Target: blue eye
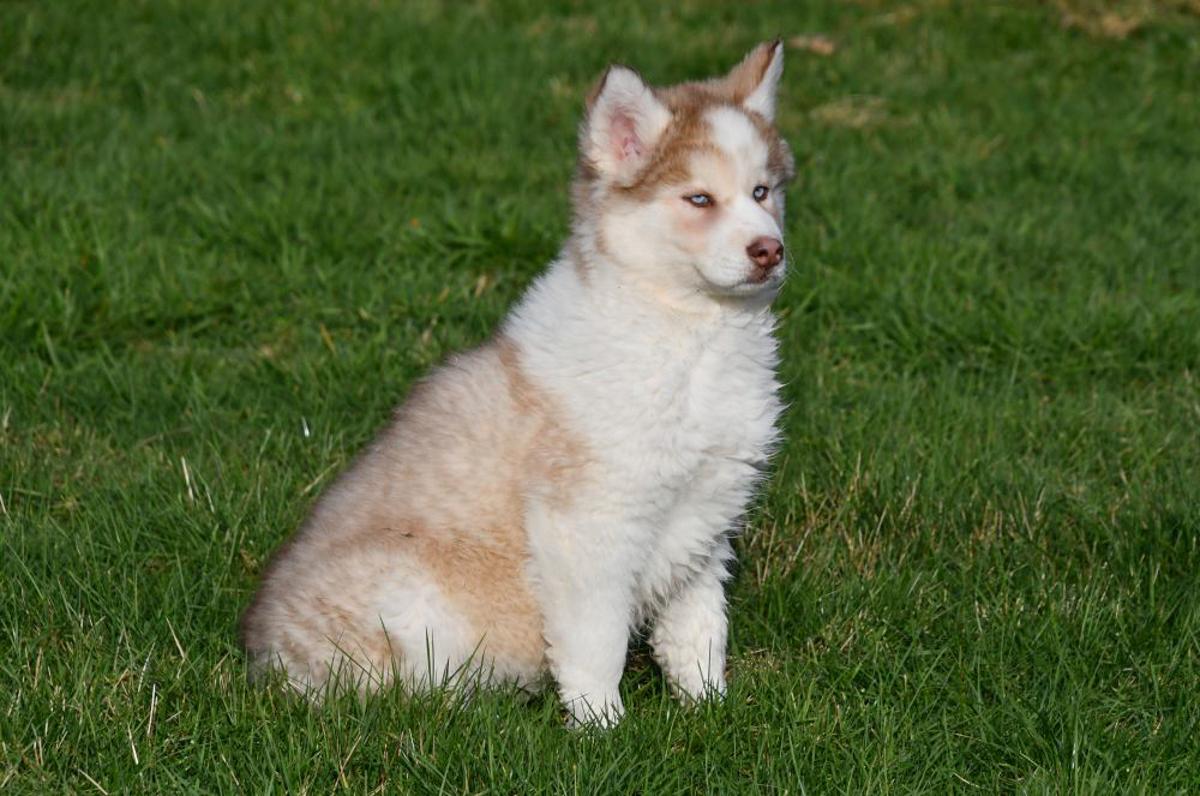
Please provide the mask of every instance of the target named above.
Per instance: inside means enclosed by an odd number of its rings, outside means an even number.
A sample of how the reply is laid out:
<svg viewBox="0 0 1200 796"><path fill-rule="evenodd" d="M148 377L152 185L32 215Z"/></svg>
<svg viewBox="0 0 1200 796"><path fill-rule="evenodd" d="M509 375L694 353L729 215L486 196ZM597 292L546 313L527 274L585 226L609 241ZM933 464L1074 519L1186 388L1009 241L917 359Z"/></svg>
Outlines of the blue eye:
<svg viewBox="0 0 1200 796"><path fill-rule="evenodd" d="M756 202L760 202L764 201L768 194L768 187L763 185L759 185L754 188L752 195Z"/></svg>
<svg viewBox="0 0 1200 796"><path fill-rule="evenodd" d="M709 195L704 193L700 193L684 197L684 199L696 207L705 208L714 204L714 199Z"/></svg>

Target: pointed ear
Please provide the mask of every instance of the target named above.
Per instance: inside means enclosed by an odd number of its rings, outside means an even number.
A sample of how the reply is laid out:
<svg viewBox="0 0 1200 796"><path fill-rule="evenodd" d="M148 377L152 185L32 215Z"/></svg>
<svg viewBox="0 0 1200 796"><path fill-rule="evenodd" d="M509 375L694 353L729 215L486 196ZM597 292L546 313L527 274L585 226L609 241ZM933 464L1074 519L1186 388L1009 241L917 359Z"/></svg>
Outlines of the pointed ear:
<svg viewBox="0 0 1200 796"><path fill-rule="evenodd" d="M735 102L739 102L747 109L758 113L770 121L774 121L777 87L783 71L783 42L778 39L758 45L726 76L726 82L733 94Z"/></svg>
<svg viewBox="0 0 1200 796"><path fill-rule="evenodd" d="M599 173L622 183L630 181L645 164L671 118L671 113L634 71L623 66L613 65L607 70L589 96L587 117L581 134L581 148L584 155Z"/></svg>

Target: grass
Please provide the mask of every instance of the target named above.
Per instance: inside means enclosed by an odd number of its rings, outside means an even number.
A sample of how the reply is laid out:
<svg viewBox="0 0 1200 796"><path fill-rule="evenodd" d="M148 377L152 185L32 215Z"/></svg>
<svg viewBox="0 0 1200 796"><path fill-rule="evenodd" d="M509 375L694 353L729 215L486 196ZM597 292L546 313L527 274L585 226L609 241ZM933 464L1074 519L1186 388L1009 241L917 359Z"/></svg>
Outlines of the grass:
<svg viewBox="0 0 1200 796"><path fill-rule="evenodd" d="M1200 22L1187 2L1131 4L1133 19L1100 3L790 2L583 5L564 2L12 2L0 12L0 791L453 792L1187 792L1200 781L1200 134ZM315 708L247 686L233 628L266 557L415 379L449 352L481 341L562 240L580 97L608 60L630 61L660 83L714 72L773 34L827 36L834 48L791 48L779 122L795 147L801 176L790 197L789 244L797 262L781 302L788 441L746 537L732 594L732 690L726 703L681 711L639 646L624 682L629 719L604 736L566 733L553 698L494 694L462 707L444 695L409 701L396 694Z"/></svg>

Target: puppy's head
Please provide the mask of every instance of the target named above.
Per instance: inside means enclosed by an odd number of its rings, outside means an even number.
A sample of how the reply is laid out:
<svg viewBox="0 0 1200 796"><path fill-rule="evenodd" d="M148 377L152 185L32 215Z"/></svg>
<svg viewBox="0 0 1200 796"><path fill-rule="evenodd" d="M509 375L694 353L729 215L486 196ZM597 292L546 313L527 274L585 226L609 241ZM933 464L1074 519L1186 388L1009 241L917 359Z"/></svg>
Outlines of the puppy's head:
<svg viewBox="0 0 1200 796"><path fill-rule="evenodd" d="M634 71L622 66L609 67L590 94L580 140L580 166L575 191L577 227L591 238L596 250L646 286L669 293L702 293L718 297L771 297L782 282L786 266L783 233L784 188L794 174L792 153L774 127L776 89L782 72L783 46L778 41L761 44L725 77L662 88L649 87Z"/></svg>

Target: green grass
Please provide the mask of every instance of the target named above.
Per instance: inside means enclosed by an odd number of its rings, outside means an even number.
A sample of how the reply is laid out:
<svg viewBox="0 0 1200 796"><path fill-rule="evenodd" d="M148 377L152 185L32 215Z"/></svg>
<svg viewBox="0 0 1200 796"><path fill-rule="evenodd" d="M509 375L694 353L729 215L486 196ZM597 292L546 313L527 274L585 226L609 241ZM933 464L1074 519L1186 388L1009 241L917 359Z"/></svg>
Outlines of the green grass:
<svg viewBox="0 0 1200 796"><path fill-rule="evenodd" d="M788 2L579 5L565 2L9 2L0 14L0 791L392 792L996 792L1185 792L1200 788L1200 24L1183 3L1139 4L1140 26L1123 39L1049 4ZM833 56L790 49L780 123L796 149L800 177L790 196L788 239L797 262L781 301L787 443L740 550L742 564L732 588L732 689L724 705L677 708L641 648L624 681L629 718L613 733L566 733L552 696L489 695L463 707L445 696L408 701L396 694L316 708L247 686L234 628L268 553L293 529L320 487L370 436L415 378L448 353L482 340L563 239L580 97L609 60L628 61L659 83L714 73L773 34L829 34Z"/></svg>

